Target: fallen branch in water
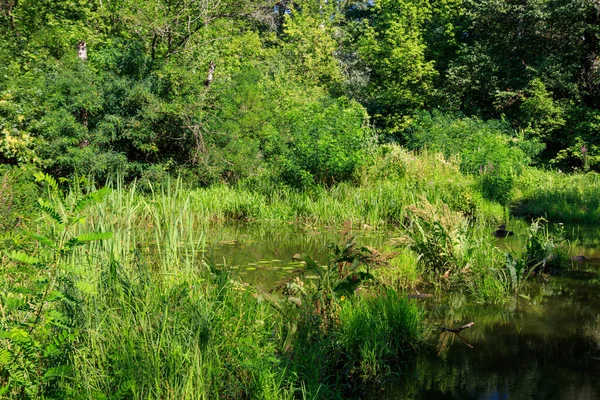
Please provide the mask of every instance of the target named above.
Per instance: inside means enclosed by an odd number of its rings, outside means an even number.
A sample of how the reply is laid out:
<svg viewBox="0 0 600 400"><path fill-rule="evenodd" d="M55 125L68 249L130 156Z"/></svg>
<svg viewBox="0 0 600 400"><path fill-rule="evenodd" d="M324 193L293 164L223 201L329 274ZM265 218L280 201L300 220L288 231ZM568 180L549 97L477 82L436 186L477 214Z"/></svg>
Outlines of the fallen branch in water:
<svg viewBox="0 0 600 400"><path fill-rule="evenodd" d="M461 332L462 330L470 328L474 325L474 322L471 322L458 328L450 328L442 327L440 328L442 331L449 332L457 334Z"/></svg>
<svg viewBox="0 0 600 400"><path fill-rule="evenodd" d="M457 328L452 328L440 327L440 329L444 332L448 332L452 333L457 337L467 346L472 349L475 348L465 340L460 334L462 330L470 328L474 326L474 322L469 323Z"/></svg>

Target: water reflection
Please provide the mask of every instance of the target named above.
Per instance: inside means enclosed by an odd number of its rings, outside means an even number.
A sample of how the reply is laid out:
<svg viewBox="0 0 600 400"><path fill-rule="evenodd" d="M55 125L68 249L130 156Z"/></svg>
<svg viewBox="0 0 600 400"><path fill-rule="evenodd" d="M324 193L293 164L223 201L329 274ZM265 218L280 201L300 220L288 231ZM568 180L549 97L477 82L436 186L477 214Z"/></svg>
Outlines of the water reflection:
<svg viewBox="0 0 600 400"><path fill-rule="evenodd" d="M476 308L464 303L457 307L454 299L443 300L429 305L432 325L458 326L469 321L475 321L475 327L462 331L461 335L473 348L456 339L447 339L454 334L433 331L428 341L428 350L417 357L399 378L380 388L374 388L367 398L391 399L599 399L600 395L600 294L596 281L559 277L534 289L532 300L518 299L507 309L499 310Z"/></svg>
<svg viewBox="0 0 600 400"><path fill-rule="evenodd" d="M204 256L217 266L227 266L243 280L263 288L269 288L291 270L302 266L292 260L293 255L300 253L307 254L315 260L324 264L328 263L328 251L327 246L332 243L340 243L343 235L353 235L360 246L370 246L379 247L389 238L389 232L372 230L345 231L326 229L307 229L294 224L227 224L207 228L204 233L207 240L207 250Z"/></svg>
<svg viewBox="0 0 600 400"><path fill-rule="evenodd" d="M588 260L582 263L574 263L575 270L529 288L528 299L517 298L507 307L500 309L475 307L462 295L420 301L428 311L428 324L431 328L426 351L420 352L414 359L396 367L386 382L371 388L356 397L381 400L390 399L600 399L600 231L589 228L564 227L566 236L571 242L573 255L584 255ZM228 265L244 280L265 288L270 287L291 269L299 267L291 259L295 253L305 253L323 263L327 263L327 244L341 242L341 232L331 230L307 230L295 225L261 225L231 224L210 228L205 231L209 246L205 255L216 263ZM393 233L360 230L353 233L359 244L380 247ZM528 229L526 223L516 222L509 227L515 232L514 236L498 240L498 247L519 249ZM435 328L441 326L454 327L475 321L474 327L460 332L464 342Z"/></svg>

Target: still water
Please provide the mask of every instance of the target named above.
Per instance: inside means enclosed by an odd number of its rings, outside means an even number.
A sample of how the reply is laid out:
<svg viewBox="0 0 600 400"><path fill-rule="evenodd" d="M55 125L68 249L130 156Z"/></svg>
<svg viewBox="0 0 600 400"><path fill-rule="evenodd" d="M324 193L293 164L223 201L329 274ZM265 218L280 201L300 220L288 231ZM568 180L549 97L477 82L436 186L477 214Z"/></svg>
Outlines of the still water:
<svg viewBox="0 0 600 400"><path fill-rule="evenodd" d="M499 309L477 307L460 295L420 300L422 307L428 310L426 322L429 330L424 351L393 368L385 379L354 396L369 399L487 399L492 400L515 399L600 399L600 259L600 235L598 230L589 228L565 227L565 231L572 244L572 255L585 255L588 261L574 264L574 271L550 278L545 282L533 285L525 298L519 297L506 307ZM295 253L305 253L323 263L327 263L327 244L341 242L341 232L326 229L306 230L294 225L236 225L218 227L205 233L211 238L206 255L214 263L230 267L241 279L266 289L298 266L291 258ZM394 232L361 230L355 233L357 244L378 247L394 236ZM527 228L516 225L514 237L497 242L500 247L517 247ZM461 331L460 336L439 330L439 326L458 327L473 321L474 327Z"/></svg>

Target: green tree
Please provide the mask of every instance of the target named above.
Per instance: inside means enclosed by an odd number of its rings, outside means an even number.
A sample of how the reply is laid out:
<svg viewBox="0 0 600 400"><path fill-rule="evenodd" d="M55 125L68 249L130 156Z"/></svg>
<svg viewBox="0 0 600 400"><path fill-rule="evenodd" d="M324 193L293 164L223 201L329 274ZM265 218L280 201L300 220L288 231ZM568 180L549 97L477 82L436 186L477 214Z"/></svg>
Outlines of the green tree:
<svg viewBox="0 0 600 400"><path fill-rule="evenodd" d="M350 51L355 51L360 59L362 65L368 72L368 82L364 88L366 105L376 124L387 134L397 134L405 127L409 116L414 109L426 106L435 74L434 63L425 59L426 47L423 36L423 31L426 21L432 16L432 10L428 0L405 0L399 1L383 0L376 2L359 15L359 19L354 21L351 27L354 44Z"/></svg>

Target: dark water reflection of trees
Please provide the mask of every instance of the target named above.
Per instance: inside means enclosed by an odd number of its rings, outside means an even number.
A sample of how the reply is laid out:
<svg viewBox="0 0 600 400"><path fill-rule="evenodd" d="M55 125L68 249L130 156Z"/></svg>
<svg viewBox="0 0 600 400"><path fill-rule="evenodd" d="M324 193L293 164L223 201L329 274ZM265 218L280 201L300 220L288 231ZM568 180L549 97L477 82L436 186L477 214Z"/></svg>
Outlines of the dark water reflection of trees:
<svg viewBox="0 0 600 400"><path fill-rule="evenodd" d="M402 366L400 377L372 390L368 398L388 399L600 399L600 292L596 281L564 277L555 279L532 290L532 300L519 299L505 310L484 309L463 304L456 308L457 300L449 299L431 307L431 326L457 326L474 320L476 326L460 334L472 349L451 334L433 330L428 342L428 351L421 353L410 364Z"/></svg>

